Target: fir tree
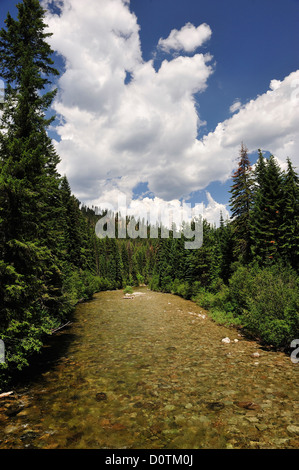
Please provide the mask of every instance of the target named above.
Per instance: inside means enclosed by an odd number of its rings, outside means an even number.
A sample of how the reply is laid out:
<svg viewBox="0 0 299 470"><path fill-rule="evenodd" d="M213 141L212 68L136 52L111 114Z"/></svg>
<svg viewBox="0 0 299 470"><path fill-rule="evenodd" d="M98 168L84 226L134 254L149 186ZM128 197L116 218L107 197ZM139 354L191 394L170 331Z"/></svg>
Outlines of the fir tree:
<svg viewBox="0 0 299 470"><path fill-rule="evenodd" d="M56 170L56 166L59 160L47 135L47 128L52 119L46 119L45 114L55 95L54 91L45 92L46 86L50 83L49 76L58 74L50 57L52 51L46 40L50 34L45 34L44 13L38 0L25 0L17 5L19 15L15 21L8 13L5 29L0 30L0 74L7 83L0 133L0 215L1 219L0 242L1 259L0 266L1 327L8 350L8 362L17 363L19 368L26 363L26 356L41 346L40 337L47 324L51 323L49 312L59 316L59 305L62 300L62 281L60 269L56 257L56 241L61 209L59 198L59 176ZM13 343L9 339L13 336L19 340Z"/></svg>
<svg viewBox="0 0 299 470"><path fill-rule="evenodd" d="M231 195L230 201L231 215L233 222L234 233L236 241L236 245L237 255L241 255L246 260L248 260L250 249L249 224L252 201L252 171L248 155L248 151L242 142L240 153L240 157L237 170L235 172L232 177L233 181L232 187L230 191Z"/></svg>
<svg viewBox="0 0 299 470"><path fill-rule="evenodd" d="M282 218L282 176L280 168L272 154L265 165L261 159L256 170L256 174L257 188L255 194L254 206L251 216L251 235L252 251L253 257L261 263L267 263L272 262L278 258L280 251L281 239L280 241Z"/></svg>
<svg viewBox="0 0 299 470"><path fill-rule="evenodd" d="M217 241L219 245L221 254L220 271L220 277L227 283L231 274L231 264L235 261L234 254L234 242L232 224L228 220L224 222L223 216L221 211L220 218L220 224L219 228L216 232L217 237Z"/></svg>
<svg viewBox="0 0 299 470"><path fill-rule="evenodd" d="M287 169L283 179L283 192L282 215L282 224L280 228L281 246L281 251L283 256L292 266L298 270L299 266L299 178L295 171L289 158L287 160Z"/></svg>

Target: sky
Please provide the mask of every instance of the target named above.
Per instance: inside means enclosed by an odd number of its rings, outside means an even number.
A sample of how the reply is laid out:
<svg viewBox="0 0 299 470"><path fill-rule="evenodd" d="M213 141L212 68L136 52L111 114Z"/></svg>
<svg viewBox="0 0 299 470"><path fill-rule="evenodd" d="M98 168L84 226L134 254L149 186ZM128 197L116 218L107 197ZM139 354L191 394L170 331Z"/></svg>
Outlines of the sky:
<svg viewBox="0 0 299 470"><path fill-rule="evenodd" d="M204 216L209 222L218 224L221 210L225 219L229 214L231 176L236 167L242 142L247 146L251 162L255 163L258 149L274 155L283 168L288 156L299 169L299 0L293 0L95 0L40 0L47 10L46 21L53 36L48 40L55 51L55 62L61 73L57 81L58 93L51 110L58 116L49 132L61 160L58 171L67 176L73 192L81 202L91 206L117 206L120 194L125 195L129 211L135 212L144 207L180 207L181 202L204 204ZM0 27L9 11L15 13L16 0L0 0Z"/></svg>

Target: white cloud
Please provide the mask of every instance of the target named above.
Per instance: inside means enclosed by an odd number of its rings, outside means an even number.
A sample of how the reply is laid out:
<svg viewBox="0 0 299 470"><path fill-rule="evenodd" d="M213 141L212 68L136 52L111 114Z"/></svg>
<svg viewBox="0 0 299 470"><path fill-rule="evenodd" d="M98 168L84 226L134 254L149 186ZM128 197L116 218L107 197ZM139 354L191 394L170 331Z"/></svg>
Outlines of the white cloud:
<svg viewBox="0 0 299 470"><path fill-rule="evenodd" d="M228 219L229 219L230 215L225 205L217 202L213 198L209 192L207 191L206 193L208 201L208 203L204 208L203 214L205 219L210 223L214 225L219 226L221 211L222 213L223 219L224 221Z"/></svg>
<svg viewBox="0 0 299 470"><path fill-rule="evenodd" d="M239 100L235 100L233 104L230 107L230 111L232 114L240 110L242 106L242 104Z"/></svg>
<svg viewBox="0 0 299 470"><path fill-rule="evenodd" d="M159 199L169 201L187 197L191 192L206 188L213 181L225 181L231 174L239 154L240 143L244 141L250 152L260 148L271 151L282 163L288 155L297 167L299 166L299 92L299 70L291 74L283 80L271 80L269 91L244 105L235 103L232 112L239 111L223 122L218 124L214 131L198 140L198 129L202 124L195 102L195 93L204 92L213 71L212 58L209 54L196 54L163 61L159 70L155 69L152 61L143 61L137 19L129 10L129 2L123 0L64 0L60 16L48 13L46 23L54 34L50 40L52 47L66 59L66 69L59 82L60 91L54 105L56 112L62 116L63 120L56 130L60 138L55 144L62 161L59 168L60 173L67 175L73 191L81 201L95 205L101 200L114 200L120 190L131 200L134 187L141 182L147 182L149 189ZM195 41L194 27L182 28L181 33L189 31L190 35L172 34L185 51L209 36L207 24ZM219 209L210 202L208 211ZM131 81L126 83L127 71L132 75ZM194 39L187 43L187 36Z"/></svg>
<svg viewBox="0 0 299 470"><path fill-rule="evenodd" d="M197 48L201 46L211 37L212 33L210 26L206 24L202 24L196 28L192 23L188 23L179 30L173 29L169 35L166 39L160 39L158 44L161 49L169 53L172 50L177 51L194 52Z"/></svg>

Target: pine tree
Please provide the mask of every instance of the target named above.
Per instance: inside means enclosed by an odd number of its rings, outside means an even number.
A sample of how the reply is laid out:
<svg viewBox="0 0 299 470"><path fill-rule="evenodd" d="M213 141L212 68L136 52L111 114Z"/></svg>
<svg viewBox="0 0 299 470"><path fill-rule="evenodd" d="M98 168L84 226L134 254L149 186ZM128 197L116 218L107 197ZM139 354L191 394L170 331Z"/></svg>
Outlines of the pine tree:
<svg viewBox="0 0 299 470"><path fill-rule="evenodd" d="M263 162L261 158L256 170L256 177L257 187L255 193L254 206L251 214L250 231L253 257L262 264L272 262L278 259L280 252L281 242L280 238L281 234L282 214L282 187L282 176L280 168L272 154L267 162Z"/></svg>
<svg viewBox="0 0 299 470"><path fill-rule="evenodd" d="M65 260L77 267L81 269L82 265L81 252L82 240L81 221L82 215L79 208L79 201L72 195L70 186L65 175L61 181L60 189L63 209L64 207L64 238L63 236L64 244Z"/></svg>
<svg viewBox="0 0 299 470"><path fill-rule="evenodd" d="M263 186L265 180L266 174L266 165L267 161L262 152L260 148L258 151L258 159L255 167L254 174L254 194L256 194L259 188Z"/></svg>
<svg viewBox="0 0 299 470"><path fill-rule="evenodd" d="M235 260L234 255L234 244L232 223L229 223L229 221L224 221L223 216L221 211L220 216L220 224L219 228L216 232L217 237L217 241L219 244L221 254L220 271L220 277L227 283L231 274L231 266Z"/></svg>
<svg viewBox="0 0 299 470"><path fill-rule="evenodd" d="M203 244L198 250L187 250L186 259L186 263L185 280L189 282L190 284L195 281L199 281L203 287L207 287L220 276L220 258L219 246L215 237L216 229L204 219L203 221Z"/></svg>
<svg viewBox="0 0 299 470"><path fill-rule="evenodd" d="M15 21L8 13L6 21L6 28L0 31L0 75L6 82L5 102L1 119L0 146L0 215L1 219L0 240L1 259L0 264L0 286L1 330L8 348L8 361L19 363L19 367L26 363L25 356L40 347L40 336L47 324L51 323L50 311L54 316L60 314L62 297L62 281L60 269L56 259L58 228L61 212L59 192L59 176L55 168L59 160L47 134L47 128L53 118L47 119L45 114L55 95L55 91L44 91L50 83L49 76L58 75L51 58L52 51L46 40L50 34L45 34L44 13L38 0L25 0L17 5L19 15ZM12 347L10 336L19 338Z"/></svg>
<svg viewBox="0 0 299 470"><path fill-rule="evenodd" d="M299 178L295 171L289 158L287 160L287 168L283 180L283 192L282 215L282 224L280 229L281 243L281 251L283 256L292 266L298 270L299 266Z"/></svg>
<svg viewBox="0 0 299 470"><path fill-rule="evenodd" d="M236 242L236 247L237 255L241 255L246 260L248 260L250 249L249 224L252 201L252 170L248 156L248 150L242 142L240 152L240 157L237 170L235 172L232 177L233 183L231 190L230 189L231 196L230 200L231 214Z"/></svg>
<svg viewBox="0 0 299 470"><path fill-rule="evenodd" d="M127 242L125 241L123 241L121 245L121 258L123 269L123 274L124 284L127 284L129 279L130 272L129 261L127 246Z"/></svg>

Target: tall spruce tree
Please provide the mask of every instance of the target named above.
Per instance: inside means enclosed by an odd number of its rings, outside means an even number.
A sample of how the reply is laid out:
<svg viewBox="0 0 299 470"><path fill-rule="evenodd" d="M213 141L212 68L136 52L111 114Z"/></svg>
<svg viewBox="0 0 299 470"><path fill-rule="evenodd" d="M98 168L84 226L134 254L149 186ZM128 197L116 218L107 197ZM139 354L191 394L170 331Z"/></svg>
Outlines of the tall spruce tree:
<svg viewBox="0 0 299 470"><path fill-rule="evenodd" d="M282 215L282 224L280 229L281 245L281 251L283 256L294 268L299 269L299 178L294 169L291 161L288 157L287 162L287 169L283 178L283 192Z"/></svg>
<svg viewBox="0 0 299 470"><path fill-rule="evenodd" d="M241 255L243 259L248 260L250 249L249 224L252 201L252 170L248 156L248 150L242 142L240 152L240 156L237 170L232 174L233 184L231 190L230 189L231 196L230 200L231 214L236 244L236 256Z"/></svg>
<svg viewBox="0 0 299 470"><path fill-rule="evenodd" d="M61 211L59 192L59 176L55 168L59 160L47 134L47 128L53 118L46 118L46 112L55 95L55 91L45 91L50 82L49 77L58 75L51 58L52 51L46 40L51 33L45 33L44 12L38 0L24 0L17 5L18 15L16 20L8 14L5 27L0 32L0 75L6 82L5 100L1 119L0 146L0 250L1 254L0 269L0 333L5 342L8 354L8 362L15 363L20 367L27 363L26 356L41 347L40 337L55 316L59 316L62 284L61 275L56 256L58 228Z"/></svg>
<svg viewBox="0 0 299 470"><path fill-rule="evenodd" d="M220 213L220 225L216 233L218 243L219 243L221 255L220 270L220 277L227 283L231 274L231 267L234 261L235 261L234 256L234 246L232 228L232 224L228 220L224 221L222 211Z"/></svg>
<svg viewBox="0 0 299 470"><path fill-rule="evenodd" d="M262 264L269 263L277 261L281 253L281 236L282 214L283 192L283 183L281 170L273 155L270 156L268 160L263 160L261 154L255 171L256 183L256 187L254 201L254 206L251 215L250 229L252 254L254 258Z"/></svg>

